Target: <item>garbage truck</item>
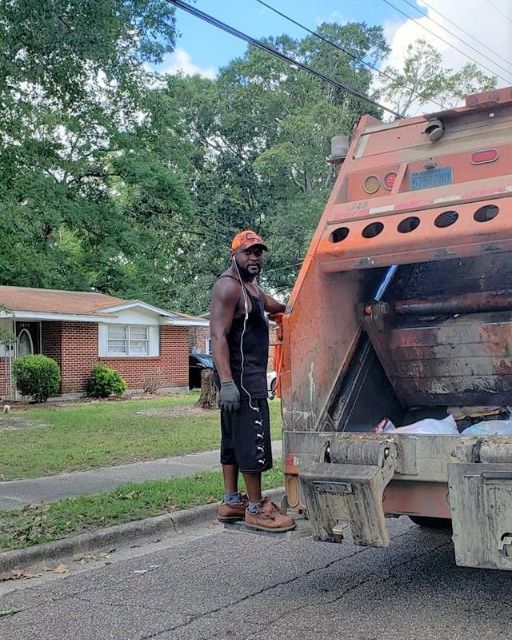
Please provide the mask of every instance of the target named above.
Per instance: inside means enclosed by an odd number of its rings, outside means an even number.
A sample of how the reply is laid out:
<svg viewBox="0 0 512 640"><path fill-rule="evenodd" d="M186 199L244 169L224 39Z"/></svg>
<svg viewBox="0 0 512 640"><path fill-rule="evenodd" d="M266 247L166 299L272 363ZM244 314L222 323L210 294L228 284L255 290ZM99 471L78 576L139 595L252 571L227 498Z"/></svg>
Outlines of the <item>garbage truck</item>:
<svg viewBox="0 0 512 640"><path fill-rule="evenodd" d="M338 167L335 184L305 257L282 320L282 353L279 378L284 428L283 451L287 510L293 515L304 515L316 540L341 543L350 530L354 544L385 547L390 543L386 518L408 516L420 525L451 524L457 565L512 570L512 429L507 436L512 398L512 87L468 96L463 107L384 123L369 115L363 116L346 145L339 136L331 159ZM450 419L454 433L408 432L401 426L419 423L435 425ZM482 422L504 426L496 433L468 429ZM394 425L376 433L378 424Z"/></svg>

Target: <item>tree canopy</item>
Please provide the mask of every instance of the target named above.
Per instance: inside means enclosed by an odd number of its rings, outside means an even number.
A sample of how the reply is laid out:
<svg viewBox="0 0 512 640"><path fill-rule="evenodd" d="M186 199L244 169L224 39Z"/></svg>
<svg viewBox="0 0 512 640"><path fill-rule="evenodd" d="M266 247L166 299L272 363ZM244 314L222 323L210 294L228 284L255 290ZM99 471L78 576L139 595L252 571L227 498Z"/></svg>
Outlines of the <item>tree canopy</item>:
<svg viewBox="0 0 512 640"><path fill-rule="evenodd" d="M116 197L116 171L130 175L130 168L119 157L138 153L139 123L149 105L148 75L142 63L161 61L164 53L173 49L175 32L174 13L165 0L52 0L42 3L35 0L3 1L0 10L0 128L2 132L0 162L0 276L5 283L29 286L74 288L92 287L104 291L116 290L115 272L122 269L124 255L133 251L138 241L138 230L119 205L120 198ZM169 180L176 180L176 174L169 169ZM175 197L188 197L180 188Z"/></svg>
<svg viewBox="0 0 512 640"><path fill-rule="evenodd" d="M388 65L383 71L387 76L378 93L379 98L388 101L397 112L403 115L412 115L411 110L418 112L421 108L430 103L447 108L455 106L464 96L475 92L493 89L496 85L496 78L488 76L484 73L473 63L466 63L458 72L444 66L440 52L424 40L418 40L408 46L402 70Z"/></svg>
<svg viewBox="0 0 512 640"><path fill-rule="evenodd" d="M226 265L230 238L242 228L253 228L263 234L271 249L265 273L266 285L285 295L290 289L335 177L327 161L332 135L349 134L364 112L381 118L380 110L251 46L243 56L230 62L214 80L176 75L160 77L147 66L158 62L175 47L176 29L174 13L167 0L3 0L0 11L0 284L102 291L192 313L207 311L210 285ZM271 46L367 95L375 95L404 112L418 105L417 91L426 99L450 100L470 91L492 87L494 82L469 64L458 73L443 69L439 53L420 42L411 48L403 70L386 69L392 79L377 85L372 67L381 65L389 50L381 28L359 23L340 24L322 24L317 31L339 49L311 35L299 40L285 35L267 40Z"/></svg>

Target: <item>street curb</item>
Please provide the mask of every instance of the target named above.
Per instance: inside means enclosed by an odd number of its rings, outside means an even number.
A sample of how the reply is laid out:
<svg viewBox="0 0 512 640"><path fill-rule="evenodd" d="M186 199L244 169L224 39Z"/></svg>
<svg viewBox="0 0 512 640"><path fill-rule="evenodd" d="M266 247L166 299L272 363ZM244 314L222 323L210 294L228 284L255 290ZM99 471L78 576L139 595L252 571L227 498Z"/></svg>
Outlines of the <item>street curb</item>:
<svg viewBox="0 0 512 640"><path fill-rule="evenodd" d="M33 565L43 562L49 562L58 563L60 559L112 547L112 545L124 546L137 540L158 534L180 533L181 529L214 519L219 503L215 503L131 522L89 532L23 549L18 549L0 553L0 578L5 574L14 570L22 570ZM276 489L265 491L263 495L272 498L283 495L285 489L281 487Z"/></svg>

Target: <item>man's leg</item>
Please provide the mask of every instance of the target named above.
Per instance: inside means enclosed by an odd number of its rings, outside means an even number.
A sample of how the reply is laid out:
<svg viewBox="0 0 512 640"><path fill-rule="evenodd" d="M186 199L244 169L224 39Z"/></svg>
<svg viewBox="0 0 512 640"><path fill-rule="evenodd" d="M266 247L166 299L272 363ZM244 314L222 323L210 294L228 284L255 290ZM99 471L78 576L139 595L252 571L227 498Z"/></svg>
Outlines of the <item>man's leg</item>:
<svg viewBox="0 0 512 640"><path fill-rule="evenodd" d="M238 480L239 474L238 469L238 465L234 464L222 464L223 477L224 481L224 492L226 495L231 494L238 492Z"/></svg>
<svg viewBox="0 0 512 640"><path fill-rule="evenodd" d="M226 523L233 522L244 519L247 502L238 491L238 465L234 464L228 464L222 463L222 467L224 480L224 497L223 501L219 507L217 515L219 521Z"/></svg>
<svg viewBox="0 0 512 640"><path fill-rule="evenodd" d="M233 445L233 432L232 415L221 410L221 431L222 435L221 444L221 460L224 482L224 497L223 501L219 507L217 515L220 522L233 522L244 519L247 502L242 497L238 491L238 484L239 470Z"/></svg>
<svg viewBox="0 0 512 640"><path fill-rule="evenodd" d="M272 532L283 532L291 530L296 526L294 520L282 513L278 507L267 498L263 499L262 492L262 472L272 468L272 454L270 438L270 426L268 404L265 399L257 399L258 410L256 416L251 406L245 411L245 428L236 432L242 436L238 442L238 461L242 469L249 499L249 503L245 515L245 524L250 528Z"/></svg>
<svg viewBox="0 0 512 640"><path fill-rule="evenodd" d="M262 496L261 489L262 482L261 477L261 473L245 473L243 474L248 496L249 502L254 503L261 502L263 498Z"/></svg>

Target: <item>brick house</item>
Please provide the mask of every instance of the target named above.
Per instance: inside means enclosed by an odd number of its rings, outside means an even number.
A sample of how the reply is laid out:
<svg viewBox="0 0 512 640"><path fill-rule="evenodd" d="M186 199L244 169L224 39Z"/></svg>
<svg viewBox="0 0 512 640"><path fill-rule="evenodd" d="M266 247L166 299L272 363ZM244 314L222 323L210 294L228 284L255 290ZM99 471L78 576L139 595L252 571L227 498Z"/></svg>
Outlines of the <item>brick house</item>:
<svg viewBox="0 0 512 640"><path fill-rule="evenodd" d="M60 366L62 379L60 395L72 397L83 394L91 368L98 361L114 368L125 378L130 391L151 387L169 391L188 390L189 331L208 327L208 320L158 308L138 300L127 300L96 293L63 291L5 286L0 286L0 327L16 336L15 346L0 344L0 398L13 399L15 392L10 367L13 357L32 353L41 353L55 359Z"/></svg>

